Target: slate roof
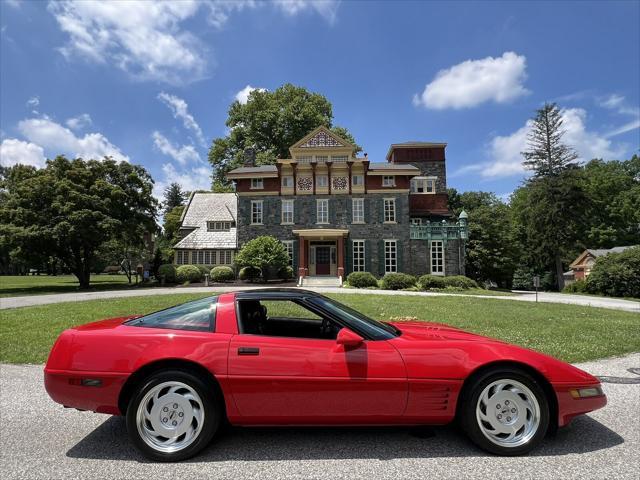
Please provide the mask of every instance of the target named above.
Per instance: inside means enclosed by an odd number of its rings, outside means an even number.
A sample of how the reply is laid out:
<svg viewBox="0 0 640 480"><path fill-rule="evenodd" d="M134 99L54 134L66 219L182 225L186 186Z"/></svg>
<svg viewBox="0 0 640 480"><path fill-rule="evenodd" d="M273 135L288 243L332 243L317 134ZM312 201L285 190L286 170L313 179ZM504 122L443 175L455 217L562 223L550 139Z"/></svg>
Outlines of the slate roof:
<svg viewBox="0 0 640 480"><path fill-rule="evenodd" d="M194 193L190 198L189 202L183 214L181 230L193 230L173 247L180 249L235 249L237 246L235 225L228 231L222 231L211 232L207 231L207 221L227 221L236 222L237 214L237 199L234 193Z"/></svg>
<svg viewBox="0 0 640 480"><path fill-rule="evenodd" d="M232 170L227 173L231 174L237 174L260 173L277 173L277 167L274 165L260 165L262 166L244 167L239 167Z"/></svg>
<svg viewBox="0 0 640 480"><path fill-rule="evenodd" d="M369 170L414 170L419 173L421 171L413 165L407 164L383 163L369 163Z"/></svg>
<svg viewBox="0 0 640 480"><path fill-rule="evenodd" d="M614 247L610 249L587 249L587 251L595 257L599 257L611 253L620 253L628 249L634 247L632 246L622 246L618 247Z"/></svg>

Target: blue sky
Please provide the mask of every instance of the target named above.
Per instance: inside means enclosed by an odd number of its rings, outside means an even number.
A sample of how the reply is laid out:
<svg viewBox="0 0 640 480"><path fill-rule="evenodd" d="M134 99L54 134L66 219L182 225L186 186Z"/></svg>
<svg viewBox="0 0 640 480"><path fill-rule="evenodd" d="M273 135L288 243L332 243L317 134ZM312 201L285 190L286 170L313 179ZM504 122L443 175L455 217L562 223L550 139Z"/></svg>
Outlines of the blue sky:
<svg viewBox="0 0 640 480"><path fill-rule="evenodd" d="M187 189L208 187L210 168L205 158L211 139L224 135L228 106L250 88L274 89L287 81L326 95L333 104L335 123L348 128L373 161L382 161L390 144L410 140L447 142L448 185L461 190L489 190L506 197L524 178L519 155L526 139L527 121L544 101L557 101L563 108L567 139L583 158L625 159L640 148L640 2L475 2L255 1L74 3L1 0L0 119L2 164L29 163L39 166L57 154L92 156L110 155L148 167L160 190L170 181L179 181Z"/></svg>

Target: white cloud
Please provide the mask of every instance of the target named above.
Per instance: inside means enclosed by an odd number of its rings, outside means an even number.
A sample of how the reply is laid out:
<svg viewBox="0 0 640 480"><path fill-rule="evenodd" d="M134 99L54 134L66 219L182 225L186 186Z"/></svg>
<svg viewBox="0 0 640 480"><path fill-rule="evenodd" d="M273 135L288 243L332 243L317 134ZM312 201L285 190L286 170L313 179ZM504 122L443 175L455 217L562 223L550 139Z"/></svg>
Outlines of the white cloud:
<svg viewBox="0 0 640 480"><path fill-rule="evenodd" d="M605 108L616 109L620 107L625 101L625 97L617 94L611 94L603 98L598 99L599 105Z"/></svg>
<svg viewBox="0 0 640 480"><path fill-rule="evenodd" d="M80 157L84 159L101 159L105 156L110 156L119 161L129 161L129 157L125 155L101 133L89 133L81 137L75 135L72 131L48 118L48 117L23 120L19 122L18 128L24 137L31 142L38 145L53 155L63 154L73 157Z"/></svg>
<svg viewBox="0 0 640 480"><path fill-rule="evenodd" d="M525 125L510 135L502 136L495 136L490 142L488 148L488 161L462 167L453 174L454 177L473 172L479 173L482 178L496 178L527 174L522 164L523 159L521 153L527 149L527 137L533 121L529 120ZM615 145L604 135L588 130L586 126L587 112L579 107L561 110L564 131L563 142L572 147L577 151L580 161L587 161L597 157L609 160L620 158L624 153L624 147Z"/></svg>
<svg viewBox="0 0 640 480"><path fill-rule="evenodd" d="M236 93L235 98L238 102L242 104L246 104L248 100L250 93L255 90L261 91L265 91L267 90L263 88L253 87L250 85L248 85Z"/></svg>
<svg viewBox="0 0 640 480"><path fill-rule="evenodd" d="M611 110L613 110L617 113L624 116L629 116L633 118L632 120L618 127L611 129L605 136L608 138L622 134L640 128L640 107L628 105L624 96L616 94L611 94L605 97L601 97L596 100L601 107Z"/></svg>
<svg viewBox="0 0 640 480"><path fill-rule="evenodd" d="M167 105L172 111L175 118L182 120L184 127L194 132L200 144L206 146L205 139L202 130L194 118L188 111L188 104L182 99L176 96L161 91L157 98Z"/></svg>
<svg viewBox="0 0 640 480"><path fill-rule="evenodd" d="M39 97L37 96L33 96L27 100L26 105L29 108L34 109L38 107L40 102Z"/></svg>
<svg viewBox="0 0 640 480"><path fill-rule="evenodd" d="M307 10L314 11L332 23L335 19L338 3L333 0L296 0L272 2L261 2L254 0L208 0L155 1L134 0L124 1L71 0L57 1L51 0L47 8L55 17L61 30L69 36L68 41L60 50L66 58L77 56L96 63L116 65L135 79L157 81L173 84L185 84L207 77L211 56L207 45L188 30L187 21L197 17L201 8L208 9L207 22L220 29L228 20L231 13L246 8L272 6L292 16Z"/></svg>
<svg viewBox="0 0 640 480"><path fill-rule="evenodd" d="M339 0L274 0L274 4L287 15L292 16L308 11L314 11L325 19L329 24L333 24L335 21L337 16L337 12L340 2Z"/></svg>
<svg viewBox="0 0 640 480"><path fill-rule="evenodd" d="M433 81L426 86L422 94L415 94L413 100L414 105L438 110L450 108L456 109L469 108L488 101L493 101L497 103L506 103L529 93L522 83L527 79L526 70L526 58L513 52L505 52L500 58L488 57L478 60L467 60L448 69L439 71Z"/></svg>
<svg viewBox="0 0 640 480"><path fill-rule="evenodd" d="M5 3L14 8L20 8L21 6L22 1L25 1L23 0L4 0Z"/></svg>
<svg viewBox="0 0 640 480"><path fill-rule="evenodd" d="M0 147L0 165L8 167L17 164L30 165L39 168L44 167L46 160L43 148L33 143L27 142L12 138L2 140Z"/></svg>
<svg viewBox="0 0 640 480"><path fill-rule="evenodd" d="M92 125L92 119L88 113L84 113L74 117L70 118L65 121L66 125L73 130L80 130Z"/></svg>
<svg viewBox="0 0 640 480"><path fill-rule="evenodd" d="M182 189L187 191L202 190L211 190L211 169L207 166L199 166L178 171L173 164L167 163L162 166L163 179L155 183L153 191L154 196L162 201L164 189L171 183L175 182L181 185Z"/></svg>
<svg viewBox="0 0 640 480"><path fill-rule="evenodd" d="M174 146L168 139L156 130L152 135L156 148L162 153L171 157L183 165L189 162L201 162L200 156L192 145L183 145L179 147Z"/></svg>

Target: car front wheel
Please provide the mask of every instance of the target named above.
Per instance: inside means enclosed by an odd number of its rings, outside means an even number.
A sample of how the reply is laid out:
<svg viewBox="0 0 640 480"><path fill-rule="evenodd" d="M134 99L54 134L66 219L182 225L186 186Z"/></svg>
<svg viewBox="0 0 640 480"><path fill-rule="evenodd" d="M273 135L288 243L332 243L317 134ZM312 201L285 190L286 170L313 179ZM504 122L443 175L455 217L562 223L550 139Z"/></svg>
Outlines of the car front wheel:
<svg viewBox="0 0 640 480"><path fill-rule="evenodd" d="M523 371L506 369L489 372L478 379L472 386L468 394L464 396L461 414L462 425L471 440L483 449L495 454L504 455L519 455L527 453L534 448L544 439L549 423L549 405L543 389L535 379Z"/></svg>
<svg viewBox="0 0 640 480"><path fill-rule="evenodd" d="M158 461L179 461L192 457L205 447L212 439L219 427L221 418L221 410L215 396L214 390L197 376L189 372L177 370L156 373L143 382L129 403L126 420L129 437L136 448L148 458Z"/></svg>

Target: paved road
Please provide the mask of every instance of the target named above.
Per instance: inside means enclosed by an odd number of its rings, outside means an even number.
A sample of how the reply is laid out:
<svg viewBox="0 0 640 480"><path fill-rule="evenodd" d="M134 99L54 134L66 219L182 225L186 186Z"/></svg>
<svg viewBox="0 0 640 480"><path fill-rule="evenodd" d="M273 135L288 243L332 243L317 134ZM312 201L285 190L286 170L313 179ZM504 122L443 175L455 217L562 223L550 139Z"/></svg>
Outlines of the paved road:
<svg viewBox="0 0 640 480"><path fill-rule="evenodd" d="M387 479L426 478L538 479L573 478L582 480L597 478L640 479L640 425L639 421L640 377L628 372L627 368L640 367L640 354L579 365L592 373L609 376L609 382L627 381L636 383L603 383L610 402L604 409L576 419L570 427L561 431L529 456L514 458L493 457L478 450L452 427L413 429L404 428L372 429L231 429L193 460L177 464L156 464L147 462L134 451L127 440L124 423L121 418L67 410L49 400L42 386L42 366L0 365L0 392L2 472L4 478L117 479L132 478L158 479L207 478L277 479L296 478L312 479L363 478Z"/></svg>
<svg viewBox="0 0 640 480"><path fill-rule="evenodd" d="M260 288L260 286L234 287L181 287L155 288L128 290L55 294L0 298L0 309L13 308L66 302L85 301L90 300L141 296L162 295L176 293L192 293L221 292ZM539 302L570 304L615 309L640 313L640 302L620 299L551 293L539 293ZM307 289L323 293L338 293L361 294L423 296L469 296L510 301L520 301L535 302L535 294L530 292L520 292L512 296L467 295L427 292L346 289L326 287L310 287Z"/></svg>

